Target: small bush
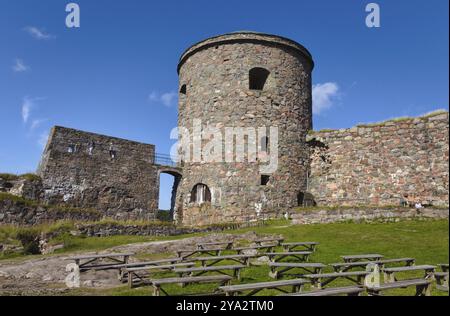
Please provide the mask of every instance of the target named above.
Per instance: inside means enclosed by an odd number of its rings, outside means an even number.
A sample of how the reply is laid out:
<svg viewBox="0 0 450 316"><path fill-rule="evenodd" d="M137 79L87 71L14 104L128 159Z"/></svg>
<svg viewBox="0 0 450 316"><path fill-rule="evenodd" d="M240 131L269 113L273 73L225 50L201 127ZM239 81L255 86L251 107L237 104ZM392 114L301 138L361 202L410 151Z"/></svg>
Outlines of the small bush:
<svg viewBox="0 0 450 316"><path fill-rule="evenodd" d="M172 220L171 213L172 212L168 211L159 210L157 213L157 220L165 222L171 222Z"/></svg>
<svg viewBox="0 0 450 316"><path fill-rule="evenodd" d="M17 238L21 243L24 249L24 254L40 254L39 244L40 234L40 230L35 228L29 228L25 229L20 229L17 234Z"/></svg>
<svg viewBox="0 0 450 316"><path fill-rule="evenodd" d="M0 173L0 178L6 181L13 181L18 179L19 177L18 175L6 173Z"/></svg>
<svg viewBox="0 0 450 316"><path fill-rule="evenodd" d="M23 178L29 181L38 181L42 179L37 175L32 173L28 173L26 174L20 175L20 178Z"/></svg>

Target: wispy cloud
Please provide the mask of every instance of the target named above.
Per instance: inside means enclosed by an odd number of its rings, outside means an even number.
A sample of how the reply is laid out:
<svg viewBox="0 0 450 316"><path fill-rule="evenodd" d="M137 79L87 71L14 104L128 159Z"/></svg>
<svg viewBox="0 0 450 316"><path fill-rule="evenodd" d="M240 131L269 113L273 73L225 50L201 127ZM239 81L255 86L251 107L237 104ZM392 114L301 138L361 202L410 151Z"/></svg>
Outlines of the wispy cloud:
<svg viewBox="0 0 450 316"><path fill-rule="evenodd" d="M17 59L19 58L15 59L14 63L12 67L13 71L16 72L26 72L26 71L30 70L30 67L26 65L22 59Z"/></svg>
<svg viewBox="0 0 450 316"><path fill-rule="evenodd" d="M31 112L35 105L33 99L31 99L27 97L26 96L23 100L23 102L21 108L21 113L23 122L26 123L28 122Z"/></svg>
<svg viewBox="0 0 450 316"><path fill-rule="evenodd" d="M313 114L319 114L326 110L331 108L339 97L339 87L337 83L331 82L326 83L313 85L312 93L313 101Z"/></svg>
<svg viewBox="0 0 450 316"><path fill-rule="evenodd" d="M47 143L49 135L49 133L50 132L46 131L40 134L38 139L37 142L39 146L43 149L44 149Z"/></svg>
<svg viewBox="0 0 450 316"><path fill-rule="evenodd" d="M177 93L172 91L172 92L161 93L161 94L154 91L153 92L149 94L148 99L150 102L157 103L162 103L164 106L169 107L176 105L177 99L178 94Z"/></svg>
<svg viewBox="0 0 450 316"><path fill-rule="evenodd" d="M30 130L34 130L40 126L46 121L48 120L46 119L33 119L30 126Z"/></svg>
<svg viewBox="0 0 450 316"><path fill-rule="evenodd" d="M24 28L24 30L30 34L33 38L40 40L47 40L55 38L55 36L45 32L45 30L34 26L29 26Z"/></svg>

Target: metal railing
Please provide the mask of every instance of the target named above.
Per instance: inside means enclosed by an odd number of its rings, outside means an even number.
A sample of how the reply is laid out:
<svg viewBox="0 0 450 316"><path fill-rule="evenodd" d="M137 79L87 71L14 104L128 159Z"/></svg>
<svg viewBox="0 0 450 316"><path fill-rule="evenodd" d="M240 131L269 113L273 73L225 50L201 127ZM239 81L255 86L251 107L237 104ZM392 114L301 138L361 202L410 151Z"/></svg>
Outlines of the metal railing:
<svg viewBox="0 0 450 316"><path fill-rule="evenodd" d="M155 153L154 158L154 164L165 166L175 167L177 166L177 162L172 159L170 155L165 154Z"/></svg>

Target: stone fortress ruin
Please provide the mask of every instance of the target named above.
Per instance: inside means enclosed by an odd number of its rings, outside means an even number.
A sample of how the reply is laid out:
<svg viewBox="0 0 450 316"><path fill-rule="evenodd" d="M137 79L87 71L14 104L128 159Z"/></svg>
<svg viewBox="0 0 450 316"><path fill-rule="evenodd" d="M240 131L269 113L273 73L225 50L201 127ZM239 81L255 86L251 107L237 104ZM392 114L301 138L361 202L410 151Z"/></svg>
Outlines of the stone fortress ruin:
<svg viewBox="0 0 450 316"><path fill-rule="evenodd" d="M175 176L171 208L178 223L191 226L231 222L245 222L276 217L295 206L386 206L399 205L406 196L430 205L448 206L449 155L448 112L442 111L416 118L397 119L377 124L360 125L350 129L331 131L312 131L312 82L311 75L314 65L311 54L300 44L279 36L250 32L237 32L210 38L191 46L182 55L178 64L179 84L179 128L195 136L195 119L203 125L220 131L228 127L246 130L244 140L234 136L234 147L247 154L239 159L236 152L227 149L225 138L220 141L225 149L217 162L196 161L193 146L197 143L203 149L208 146L208 137L193 137L180 155L181 159L176 165L156 154L155 146L61 127L53 127L38 170L41 181L38 198L48 204L65 204L78 207L94 208L108 217L120 219L154 219L158 206L160 173L167 173ZM276 169L265 172L267 166L271 155L276 155ZM257 147L257 155L250 161L251 143Z"/></svg>

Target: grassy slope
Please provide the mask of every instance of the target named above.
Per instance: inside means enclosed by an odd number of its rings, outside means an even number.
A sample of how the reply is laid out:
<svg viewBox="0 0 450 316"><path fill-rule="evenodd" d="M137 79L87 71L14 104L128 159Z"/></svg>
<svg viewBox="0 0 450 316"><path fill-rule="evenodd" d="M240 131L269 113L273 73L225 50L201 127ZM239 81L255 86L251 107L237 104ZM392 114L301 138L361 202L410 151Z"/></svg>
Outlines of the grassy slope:
<svg viewBox="0 0 450 316"><path fill-rule="evenodd" d="M363 253L382 253L386 258L415 257L417 264L430 264L447 263L449 259L449 238L448 221L407 221L396 223L355 224L349 223L303 226L290 226L286 223L278 222L267 227L237 230L230 233L240 233L251 230L264 234L283 234L287 241L316 241L321 243L317 252L311 258L311 262L333 263L341 261L340 256L343 255ZM110 290L76 290L72 294L122 295L148 295L152 292L150 288L139 288L130 290L126 286ZM272 280L268 277L268 267L251 267L243 271L243 282L247 283ZM169 293L173 294L209 292L214 286L209 285L187 286L189 287L183 289L177 286L168 286ZM406 290L397 290L386 293L393 295L412 295L414 290L408 289ZM344 285L352 285L346 281L331 283L335 286ZM112 246L115 237L102 240ZM422 276L419 274L399 275L408 278ZM266 291L262 295L276 295L278 292ZM434 290L433 295L445 295L445 293ZM94 238L95 243L99 242L99 238Z"/></svg>

